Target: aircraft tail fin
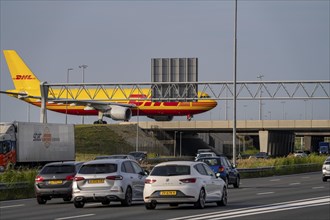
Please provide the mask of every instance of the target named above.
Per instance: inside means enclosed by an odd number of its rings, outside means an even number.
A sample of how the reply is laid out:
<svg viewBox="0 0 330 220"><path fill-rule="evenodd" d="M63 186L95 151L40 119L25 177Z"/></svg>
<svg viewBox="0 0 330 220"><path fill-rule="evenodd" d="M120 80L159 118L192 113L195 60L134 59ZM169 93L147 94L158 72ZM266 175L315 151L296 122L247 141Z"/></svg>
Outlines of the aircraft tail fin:
<svg viewBox="0 0 330 220"><path fill-rule="evenodd" d="M3 51L8 67L9 71L15 87L15 90L20 91L39 90L40 88L40 82L39 80L33 73L20 57L15 50L5 50Z"/></svg>

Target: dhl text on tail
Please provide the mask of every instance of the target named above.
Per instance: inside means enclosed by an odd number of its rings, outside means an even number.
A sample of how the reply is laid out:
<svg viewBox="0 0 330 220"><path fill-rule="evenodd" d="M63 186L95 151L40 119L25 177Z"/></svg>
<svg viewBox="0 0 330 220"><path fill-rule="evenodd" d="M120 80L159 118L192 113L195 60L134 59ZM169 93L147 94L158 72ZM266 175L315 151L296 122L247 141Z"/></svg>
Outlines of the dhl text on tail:
<svg viewBox="0 0 330 220"><path fill-rule="evenodd" d="M198 98L204 97L195 101L151 101L151 89L145 89L139 90L136 94L132 93L130 89L117 90L109 89L105 92L97 92L92 88L88 89L89 91L82 90L78 89L70 89L70 97L75 97L75 99L68 99L68 91L61 94L57 100L49 100L46 104L46 109L61 113L73 115L97 115L99 119L93 123L107 123L103 120L103 116L118 120L128 121L131 117L136 115L145 116L152 118L158 121L168 121L172 120L174 116L186 116L189 121L195 114L199 114L210 110L217 106L217 102L209 97L207 93L198 92ZM11 90L1 91L0 92L24 101L36 106L41 106L41 101L40 82L38 79L20 57L15 50L4 50L3 52L12 78L15 89ZM127 101L110 101L106 94L113 94L114 100L116 100L128 97ZM87 94L96 94L92 101ZM53 93L59 93L60 91L52 90Z"/></svg>

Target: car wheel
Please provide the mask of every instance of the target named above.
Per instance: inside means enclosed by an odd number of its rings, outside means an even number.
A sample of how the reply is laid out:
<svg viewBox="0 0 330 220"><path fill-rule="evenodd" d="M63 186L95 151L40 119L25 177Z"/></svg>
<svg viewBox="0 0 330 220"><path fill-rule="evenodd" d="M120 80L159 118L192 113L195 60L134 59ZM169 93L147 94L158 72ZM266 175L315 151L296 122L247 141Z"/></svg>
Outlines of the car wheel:
<svg viewBox="0 0 330 220"><path fill-rule="evenodd" d="M223 190L222 197L220 201L218 202L217 203L218 206L225 206L227 205L228 197L227 198L228 194L227 191L227 187L224 187Z"/></svg>
<svg viewBox="0 0 330 220"><path fill-rule="evenodd" d="M205 206L205 197L206 197L204 189L202 188L200 191L198 200L195 204L194 202L194 207L199 209L203 209Z"/></svg>
<svg viewBox="0 0 330 220"><path fill-rule="evenodd" d="M155 209L157 204L155 203L157 202L152 202L150 203L145 203L145 206L147 210L151 210Z"/></svg>
<svg viewBox="0 0 330 220"><path fill-rule="evenodd" d="M71 201L72 197L70 195L69 197L65 197L64 196L63 201L67 202Z"/></svg>
<svg viewBox="0 0 330 220"><path fill-rule="evenodd" d="M240 184L240 178L238 175L234 184L233 183L234 188L239 188Z"/></svg>
<svg viewBox="0 0 330 220"><path fill-rule="evenodd" d="M131 206L132 202L132 189L129 187L128 187L125 194L125 199L121 201L121 204L124 206Z"/></svg>
<svg viewBox="0 0 330 220"><path fill-rule="evenodd" d="M74 201L74 204L75 208L83 208L85 204L85 202L81 201Z"/></svg>
<svg viewBox="0 0 330 220"><path fill-rule="evenodd" d="M38 204L46 204L47 200L46 198L39 196L37 196L37 200Z"/></svg>
<svg viewBox="0 0 330 220"><path fill-rule="evenodd" d="M327 182L327 178L323 177L323 182Z"/></svg>

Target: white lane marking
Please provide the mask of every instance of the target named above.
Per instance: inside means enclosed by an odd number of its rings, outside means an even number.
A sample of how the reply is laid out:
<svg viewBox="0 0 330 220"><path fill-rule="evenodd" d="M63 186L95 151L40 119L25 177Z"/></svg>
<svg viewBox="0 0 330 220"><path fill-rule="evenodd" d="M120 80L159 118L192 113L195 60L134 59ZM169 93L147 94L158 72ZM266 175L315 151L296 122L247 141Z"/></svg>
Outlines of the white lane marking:
<svg viewBox="0 0 330 220"><path fill-rule="evenodd" d="M62 220L69 219L80 218L87 217L95 215L96 214L84 214L86 215L73 216L58 218L53 219L56 220Z"/></svg>
<svg viewBox="0 0 330 220"><path fill-rule="evenodd" d="M317 187L312 187L312 189L321 189L326 188L324 186L321 186Z"/></svg>
<svg viewBox="0 0 330 220"><path fill-rule="evenodd" d="M240 217L244 216L255 215L266 213L282 211L317 206L326 205L330 205L330 196L325 196L323 197L314 198L292 201L272 204L252 207L243 208L239 209L233 209L225 211L215 212L189 216L186 216L170 219L167 220L198 220L207 219L218 220L223 219Z"/></svg>
<svg viewBox="0 0 330 220"><path fill-rule="evenodd" d="M275 192L265 192L261 193L257 193L257 195L262 195L273 194Z"/></svg>
<svg viewBox="0 0 330 220"><path fill-rule="evenodd" d="M0 209L10 208L14 208L22 206L26 206L23 204L17 204L17 205L3 206L0 207Z"/></svg>
<svg viewBox="0 0 330 220"><path fill-rule="evenodd" d="M288 185L300 185L302 183L298 182L296 183L291 183Z"/></svg>
<svg viewBox="0 0 330 220"><path fill-rule="evenodd" d="M279 181L281 180L279 179L271 179L270 181L272 182Z"/></svg>

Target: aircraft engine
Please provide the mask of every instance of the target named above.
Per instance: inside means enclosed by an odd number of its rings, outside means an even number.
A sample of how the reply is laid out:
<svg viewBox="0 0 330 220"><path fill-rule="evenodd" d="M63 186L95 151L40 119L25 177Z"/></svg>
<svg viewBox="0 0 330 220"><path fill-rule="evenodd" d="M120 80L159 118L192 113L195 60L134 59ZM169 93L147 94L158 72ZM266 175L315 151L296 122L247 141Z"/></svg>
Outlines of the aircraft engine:
<svg viewBox="0 0 330 220"><path fill-rule="evenodd" d="M110 110L104 113L104 116L109 117L110 117L114 120L116 120L129 121L132 115L132 113L131 109L127 107L117 106L112 106Z"/></svg>
<svg viewBox="0 0 330 220"><path fill-rule="evenodd" d="M173 118L173 116L169 115L164 115L162 116L147 116L150 118L154 119L156 121L171 121Z"/></svg>

